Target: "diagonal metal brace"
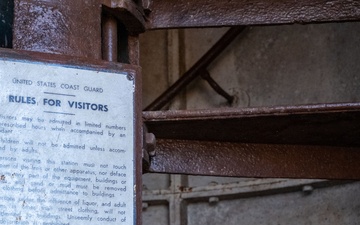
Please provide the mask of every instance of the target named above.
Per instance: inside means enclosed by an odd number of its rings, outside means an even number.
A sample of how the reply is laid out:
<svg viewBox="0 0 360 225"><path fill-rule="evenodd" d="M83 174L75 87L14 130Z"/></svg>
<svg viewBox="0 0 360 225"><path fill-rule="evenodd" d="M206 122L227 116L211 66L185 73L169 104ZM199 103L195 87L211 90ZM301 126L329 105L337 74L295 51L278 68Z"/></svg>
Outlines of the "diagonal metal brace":
<svg viewBox="0 0 360 225"><path fill-rule="evenodd" d="M208 82L208 83L218 94L222 96L227 100L230 105L232 104L234 100L234 96L232 96L225 91L210 75L210 73L206 70L201 73L201 78L202 78Z"/></svg>
<svg viewBox="0 0 360 225"><path fill-rule="evenodd" d="M196 78L201 75L201 72L207 69L207 68L218 56L239 34L245 30L246 26L241 26L237 27L233 27L228 30L213 47L212 47L185 73L171 86L163 93L148 106L143 111L153 111L160 110L167 104L181 91L188 85Z"/></svg>

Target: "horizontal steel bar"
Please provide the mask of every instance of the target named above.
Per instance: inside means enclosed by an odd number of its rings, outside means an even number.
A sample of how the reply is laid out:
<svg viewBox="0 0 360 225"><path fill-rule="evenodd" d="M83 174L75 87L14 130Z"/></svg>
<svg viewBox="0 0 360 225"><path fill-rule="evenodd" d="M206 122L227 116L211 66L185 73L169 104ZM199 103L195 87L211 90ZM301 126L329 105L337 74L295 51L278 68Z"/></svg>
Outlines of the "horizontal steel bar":
<svg viewBox="0 0 360 225"><path fill-rule="evenodd" d="M296 106L224 109L188 111L169 111L143 112L144 121L148 128L149 132L154 133L157 138L211 141L274 144L287 144L318 145L360 147L360 103L344 103L340 104L325 104Z"/></svg>
<svg viewBox="0 0 360 225"><path fill-rule="evenodd" d="M147 25L147 29L173 28L186 27L204 27L225 26L246 25L281 24L322 22L339 21L360 20L360 1L354 1L343 0L333 1L309 0L293 1L295 0L258 0L236 1L202 0L193 1L191 0L152 0L152 10L148 19Z"/></svg>
<svg viewBox="0 0 360 225"><path fill-rule="evenodd" d="M182 199L190 201L195 201L203 200L207 201L209 197L217 196L222 199L235 198L243 198L264 195L271 195L283 193L302 191L304 186L310 186L317 189L319 188L330 187L336 185L341 185L348 184L350 181L331 181L327 180L305 179L256 179L252 181L239 182L224 184L220 184L208 186L192 187L183 188L181 187L173 192L169 190L143 190L143 201L148 202L164 202L169 201L170 197L174 195L179 195Z"/></svg>
<svg viewBox="0 0 360 225"><path fill-rule="evenodd" d="M164 139L157 140L156 155L151 161L150 172L164 173L187 174L242 177L277 178L299 178L322 179L360 179L360 169L359 165L360 157L360 148L317 146L295 145L248 144L225 142L214 142Z"/></svg>

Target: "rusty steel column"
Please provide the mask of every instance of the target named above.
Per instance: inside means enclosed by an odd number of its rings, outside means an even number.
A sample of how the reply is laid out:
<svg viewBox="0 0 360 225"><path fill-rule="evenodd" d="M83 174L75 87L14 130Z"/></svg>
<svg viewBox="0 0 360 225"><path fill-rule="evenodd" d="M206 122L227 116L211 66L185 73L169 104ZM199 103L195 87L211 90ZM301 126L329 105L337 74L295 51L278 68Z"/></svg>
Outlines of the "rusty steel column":
<svg viewBox="0 0 360 225"><path fill-rule="evenodd" d="M102 26L102 56L103 60L112 61L112 62L116 62L118 57L118 39L117 20L112 16L108 15L104 15L103 17Z"/></svg>
<svg viewBox="0 0 360 225"><path fill-rule="evenodd" d="M98 0L79 1L67 0L14 0L13 48L17 49L74 56L78 56L96 59L101 59L101 5Z"/></svg>
<svg viewBox="0 0 360 225"><path fill-rule="evenodd" d="M137 35L132 35L128 36L128 51L129 63L132 65L140 65L140 60L139 62L140 54L140 49L139 36Z"/></svg>

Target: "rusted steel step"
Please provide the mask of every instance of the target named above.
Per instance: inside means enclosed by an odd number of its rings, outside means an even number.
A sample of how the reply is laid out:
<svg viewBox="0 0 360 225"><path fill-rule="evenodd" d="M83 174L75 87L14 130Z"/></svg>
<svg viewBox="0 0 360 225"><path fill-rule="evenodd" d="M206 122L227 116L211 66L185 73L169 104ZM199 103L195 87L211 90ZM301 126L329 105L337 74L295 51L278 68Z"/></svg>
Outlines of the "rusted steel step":
<svg viewBox="0 0 360 225"><path fill-rule="evenodd" d="M311 105L289 106L229 109L172 111L143 112L144 121L149 131L155 134L156 138L227 142L250 143L277 144L314 145L337 146L360 147L360 103L341 103L337 104L323 104Z"/></svg>
<svg viewBox="0 0 360 225"><path fill-rule="evenodd" d="M295 106L205 110L191 111L171 111L143 112L143 118L149 132L154 133L157 139L156 150L156 155L152 157L149 172L242 177L284 178L349 179L360 179L360 103L342 103L340 104L324 104Z"/></svg>
<svg viewBox="0 0 360 225"><path fill-rule="evenodd" d="M157 139L156 154L152 159L149 172L201 175L241 177L278 178L292 178L360 180L360 148L319 146L297 145L255 144L249 144L226 142L214 142L185 140Z"/></svg>

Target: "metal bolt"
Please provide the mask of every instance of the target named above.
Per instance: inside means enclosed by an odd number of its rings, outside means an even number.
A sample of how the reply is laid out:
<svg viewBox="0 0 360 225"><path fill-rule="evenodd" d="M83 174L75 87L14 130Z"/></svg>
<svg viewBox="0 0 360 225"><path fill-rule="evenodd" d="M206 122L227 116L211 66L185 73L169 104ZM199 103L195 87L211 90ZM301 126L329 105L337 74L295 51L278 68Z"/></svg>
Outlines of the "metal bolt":
<svg viewBox="0 0 360 225"><path fill-rule="evenodd" d="M311 185L307 185L303 186L302 190L305 195L308 195L312 193L314 189Z"/></svg>
<svg viewBox="0 0 360 225"><path fill-rule="evenodd" d="M148 154L152 157L156 155L155 149L156 143L156 138L154 134L152 133L146 133L146 138L145 136L146 144L146 148L148 152Z"/></svg>
<svg viewBox="0 0 360 225"><path fill-rule="evenodd" d="M214 205L218 203L219 202L219 198L217 197L210 197L209 199L209 203L210 205Z"/></svg>
<svg viewBox="0 0 360 225"><path fill-rule="evenodd" d="M143 173L145 173L149 171L150 165L150 158L149 154L146 149L143 148L142 151L142 155L143 169Z"/></svg>
<svg viewBox="0 0 360 225"><path fill-rule="evenodd" d="M152 0L142 0L142 7L144 8L144 12L147 14L149 14L152 10Z"/></svg>
<svg viewBox="0 0 360 225"><path fill-rule="evenodd" d="M149 206L147 202L143 202L142 205L143 210L147 209Z"/></svg>
<svg viewBox="0 0 360 225"><path fill-rule="evenodd" d="M208 185L211 186L215 186L219 184L215 181L211 181L211 183L210 181Z"/></svg>
<svg viewBox="0 0 360 225"><path fill-rule="evenodd" d="M127 79L130 81L134 80L134 75L132 74L127 74Z"/></svg>

